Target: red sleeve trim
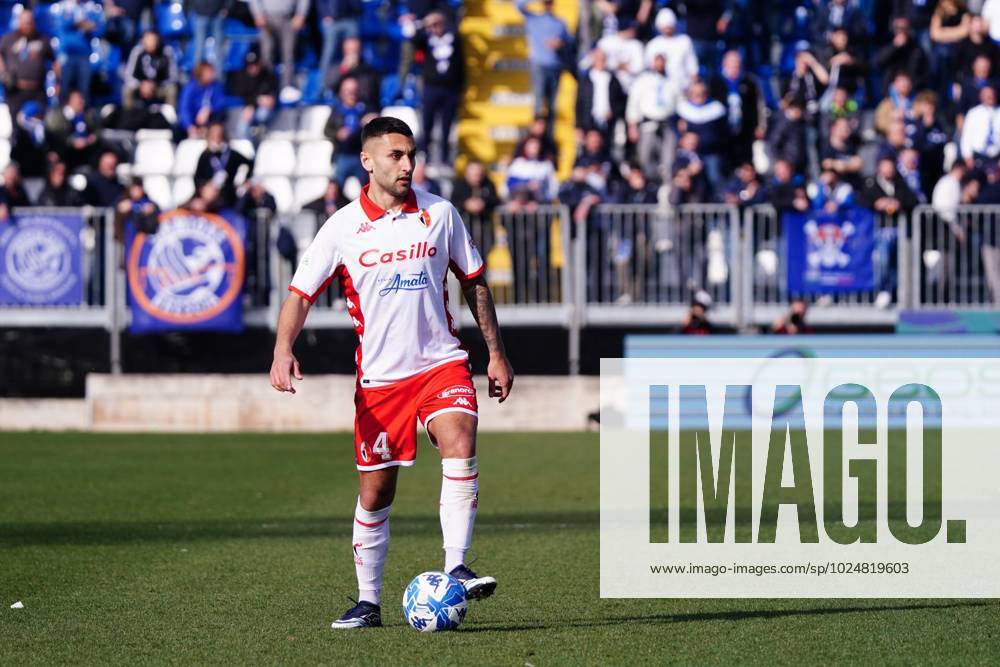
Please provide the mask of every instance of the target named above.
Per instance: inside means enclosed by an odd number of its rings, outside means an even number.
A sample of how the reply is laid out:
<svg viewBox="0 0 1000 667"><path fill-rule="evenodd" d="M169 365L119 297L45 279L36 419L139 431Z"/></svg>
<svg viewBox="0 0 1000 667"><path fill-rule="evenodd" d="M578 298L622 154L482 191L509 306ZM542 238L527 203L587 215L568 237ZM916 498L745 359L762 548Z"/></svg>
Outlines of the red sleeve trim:
<svg viewBox="0 0 1000 667"><path fill-rule="evenodd" d="M289 291L297 294L308 301L310 304L314 304L316 300L330 284L333 280L336 274L337 273L328 277L321 285L314 294L310 295L290 284L288 288Z"/></svg>
<svg viewBox="0 0 1000 667"><path fill-rule="evenodd" d="M311 304L315 303L315 298L309 295L303 291L289 284L288 291L296 294L305 299Z"/></svg>
<svg viewBox="0 0 1000 667"><path fill-rule="evenodd" d="M485 262L476 270L468 274L463 274L460 270L457 264L453 261L450 262L450 267L452 271L460 281L467 281L475 278L481 275L485 268Z"/></svg>

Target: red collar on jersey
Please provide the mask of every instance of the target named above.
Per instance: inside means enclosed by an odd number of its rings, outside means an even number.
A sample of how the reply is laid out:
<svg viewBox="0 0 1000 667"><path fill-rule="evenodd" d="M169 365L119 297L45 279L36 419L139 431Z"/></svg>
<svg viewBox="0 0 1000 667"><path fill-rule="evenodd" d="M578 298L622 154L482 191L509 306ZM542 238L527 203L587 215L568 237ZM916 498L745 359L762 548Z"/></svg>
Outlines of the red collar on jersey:
<svg viewBox="0 0 1000 667"><path fill-rule="evenodd" d="M368 191L370 183L363 186L360 197L360 204L368 218L372 221L380 219L387 211L381 208L368 197ZM407 197L402 206L402 212L409 213L413 213L418 212L417 201L415 191L411 188Z"/></svg>

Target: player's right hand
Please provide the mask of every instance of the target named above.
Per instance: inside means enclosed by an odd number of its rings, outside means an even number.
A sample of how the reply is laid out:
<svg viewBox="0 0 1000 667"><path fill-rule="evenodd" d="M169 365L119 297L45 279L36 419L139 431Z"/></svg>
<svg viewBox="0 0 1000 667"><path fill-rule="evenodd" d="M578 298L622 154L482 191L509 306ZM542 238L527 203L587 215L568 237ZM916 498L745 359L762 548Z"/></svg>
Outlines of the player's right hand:
<svg viewBox="0 0 1000 667"><path fill-rule="evenodd" d="M505 402L511 390L513 384L514 376L513 370L505 354L500 353L491 357L487 369L487 374L489 381L489 393L491 397L499 398L499 403Z"/></svg>
<svg viewBox="0 0 1000 667"><path fill-rule="evenodd" d="M270 379L272 387L281 392L296 393L291 381L293 374L296 380L303 380L298 361L290 351L281 351L275 350L274 357L270 372Z"/></svg>

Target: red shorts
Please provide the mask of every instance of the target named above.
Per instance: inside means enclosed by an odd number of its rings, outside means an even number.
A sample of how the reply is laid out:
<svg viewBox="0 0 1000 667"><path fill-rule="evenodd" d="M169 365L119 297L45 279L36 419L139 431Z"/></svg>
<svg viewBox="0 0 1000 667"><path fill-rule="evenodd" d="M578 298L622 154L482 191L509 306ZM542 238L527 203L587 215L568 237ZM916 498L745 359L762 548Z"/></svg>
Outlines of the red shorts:
<svg viewBox="0 0 1000 667"><path fill-rule="evenodd" d="M359 470L368 471L394 466L412 466L416 458L417 438L416 423L418 419L425 427L435 416L449 412L464 412L478 417L478 407L475 389L467 361L461 360L442 365L386 387L360 388L356 391L355 448L356 462Z"/></svg>

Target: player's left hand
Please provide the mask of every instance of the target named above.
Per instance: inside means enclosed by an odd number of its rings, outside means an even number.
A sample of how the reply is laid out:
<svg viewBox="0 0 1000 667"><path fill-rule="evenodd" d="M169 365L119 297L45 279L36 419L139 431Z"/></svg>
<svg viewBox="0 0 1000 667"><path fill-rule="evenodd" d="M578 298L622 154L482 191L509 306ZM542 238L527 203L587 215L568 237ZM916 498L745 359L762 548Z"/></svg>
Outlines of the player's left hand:
<svg viewBox="0 0 1000 667"><path fill-rule="evenodd" d="M514 377L514 373L509 361L504 353L497 355L491 355L487 370L490 386L490 397L499 397L499 403L504 402L510 393L513 383Z"/></svg>

